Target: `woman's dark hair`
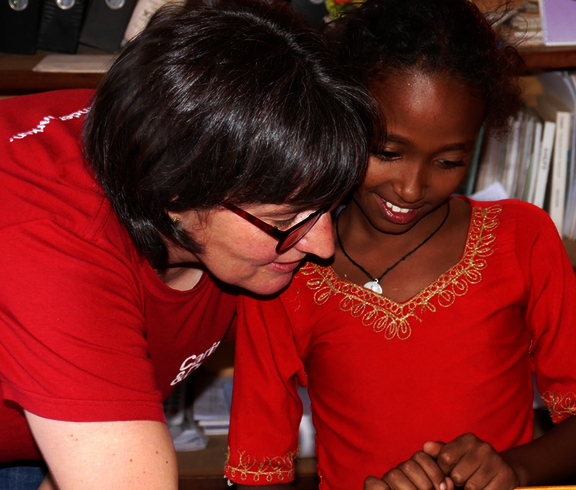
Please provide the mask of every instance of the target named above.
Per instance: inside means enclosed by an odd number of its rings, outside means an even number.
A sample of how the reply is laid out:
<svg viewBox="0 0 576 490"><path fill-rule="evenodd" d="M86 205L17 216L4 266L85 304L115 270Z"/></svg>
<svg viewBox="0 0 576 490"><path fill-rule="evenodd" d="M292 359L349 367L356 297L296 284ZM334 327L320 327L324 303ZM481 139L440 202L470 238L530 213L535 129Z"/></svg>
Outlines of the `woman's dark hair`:
<svg viewBox="0 0 576 490"><path fill-rule="evenodd" d="M485 126L495 132L502 132L508 127L509 118L519 108L521 89L517 78L524 68L524 63L515 49L504 44L496 35L490 24L473 2L466 0L367 0L345 17L334 22L327 28L327 34L338 51L342 62L348 69L366 82L385 82L387 78L400 73L419 72L429 75L443 75L451 77L480 94L486 105Z"/></svg>
<svg viewBox="0 0 576 490"><path fill-rule="evenodd" d="M143 32L127 45L98 87L83 131L87 161L139 250L155 265L160 266L167 260L166 238L198 254L202 247L169 218L167 212L207 211L228 201L238 204L254 203L291 204L298 210L330 206L342 198L363 176L378 119L377 105L362 85L348 76L331 57L322 37L312 31L286 6L240 1L226 7L223 2L213 2L213 7L173 4L159 9Z"/></svg>

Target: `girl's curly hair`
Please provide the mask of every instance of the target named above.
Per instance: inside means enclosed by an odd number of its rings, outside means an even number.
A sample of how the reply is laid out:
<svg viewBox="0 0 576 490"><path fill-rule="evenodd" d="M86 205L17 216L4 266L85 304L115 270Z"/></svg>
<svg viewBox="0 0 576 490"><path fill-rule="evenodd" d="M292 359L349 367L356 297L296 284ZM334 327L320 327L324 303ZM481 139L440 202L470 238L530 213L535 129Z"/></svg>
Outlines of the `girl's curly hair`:
<svg viewBox="0 0 576 490"><path fill-rule="evenodd" d="M440 74L452 77L480 94L486 105L484 125L495 134L507 130L509 118L519 109L521 89L518 77L524 70L524 63L518 52L498 38L490 23L470 0L367 0L344 17L331 23L326 30L326 35L337 50L341 61L351 73L366 83L373 81L385 82L387 78L399 73L417 71L432 75Z"/></svg>

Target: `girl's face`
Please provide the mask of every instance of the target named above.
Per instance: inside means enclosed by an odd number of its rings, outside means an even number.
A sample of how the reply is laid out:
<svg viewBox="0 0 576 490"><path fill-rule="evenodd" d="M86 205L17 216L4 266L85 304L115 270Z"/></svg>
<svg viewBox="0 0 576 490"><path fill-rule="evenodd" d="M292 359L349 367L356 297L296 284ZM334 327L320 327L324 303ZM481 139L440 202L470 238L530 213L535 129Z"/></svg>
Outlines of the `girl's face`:
<svg viewBox="0 0 576 490"><path fill-rule="evenodd" d="M476 138L483 121L485 106L483 100L461 83L442 75L433 77L417 72L409 75L393 76L383 83L377 83L371 88L378 100L387 125L387 140L381 147L374 149L365 179L355 196L370 224L381 231L391 233L402 233L408 230L455 192L465 175L469 166Z"/></svg>

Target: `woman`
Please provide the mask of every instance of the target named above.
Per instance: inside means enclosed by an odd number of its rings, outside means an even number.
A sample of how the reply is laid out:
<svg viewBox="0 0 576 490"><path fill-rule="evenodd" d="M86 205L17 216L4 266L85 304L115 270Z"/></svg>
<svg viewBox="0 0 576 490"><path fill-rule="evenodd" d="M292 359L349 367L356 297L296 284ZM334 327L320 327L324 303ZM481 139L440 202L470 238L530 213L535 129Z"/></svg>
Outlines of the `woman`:
<svg viewBox="0 0 576 490"><path fill-rule="evenodd" d="M328 258L334 251L328 210L358 181L364 170L376 112L368 94L336 69L319 37L304 28L285 7L254 4L237 8L196 8L174 5L158 12L144 32L123 51L96 91L64 91L5 100L0 107L2 206L0 226L3 276L0 287L0 384L4 401L1 411L0 457L9 472L25 460L44 458L51 473L41 488L177 488L176 457L163 417L162 400L211 354L227 333L235 311L235 285L258 294L271 294L288 285L294 269L309 252Z"/></svg>

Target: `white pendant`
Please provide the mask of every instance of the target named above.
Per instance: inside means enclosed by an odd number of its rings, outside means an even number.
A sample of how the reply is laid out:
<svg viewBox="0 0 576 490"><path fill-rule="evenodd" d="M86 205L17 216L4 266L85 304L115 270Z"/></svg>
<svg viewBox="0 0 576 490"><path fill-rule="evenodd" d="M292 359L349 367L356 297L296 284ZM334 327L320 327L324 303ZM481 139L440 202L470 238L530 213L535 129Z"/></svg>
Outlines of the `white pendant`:
<svg viewBox="0 0 576 490"><path fill-rule="evenodd" d="M364 287L369 289L379 294L380 294L382 293L382 289L378 282L374 281L371 281L364 284Z"/></svg>

